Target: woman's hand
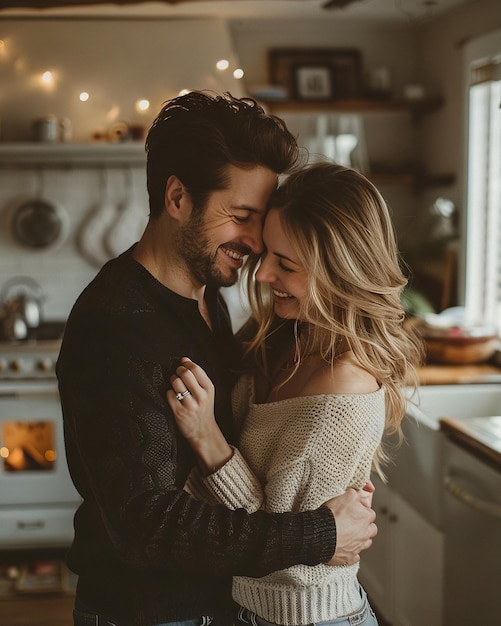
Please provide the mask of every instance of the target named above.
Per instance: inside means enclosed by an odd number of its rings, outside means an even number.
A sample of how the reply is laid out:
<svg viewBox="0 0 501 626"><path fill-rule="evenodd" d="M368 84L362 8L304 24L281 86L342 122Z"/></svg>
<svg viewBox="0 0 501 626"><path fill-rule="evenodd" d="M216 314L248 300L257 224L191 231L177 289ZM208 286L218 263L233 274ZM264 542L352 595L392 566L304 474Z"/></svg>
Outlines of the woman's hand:
<svg viewBox="0 0 501 626"><path fill-rule="evenodd" d="M172 389L167 391L167 400L172 410L178 427L181 433L189 442L199 459L206 474L213 473L230 459L233 453L219 428L214 415L214 385L202 368L185 356L176 370L176 374L171 377ZM184 394L182 397L177 394ZM186 390L190 394L185 394Z"/></svg>
<svg viewBox="0 0 501 626"><path fill-rule="evenodd" d="M167 399L172 410L178 427L182 435L189 440L194 440L210 436L215 424L214 409L214 385L202 368L186 357L181 359L181 363L176 370L176 374L171 377L172 389L167 391ZM181 399L177 398L176 394L185 392L187 389L190 393Z"/></svg>

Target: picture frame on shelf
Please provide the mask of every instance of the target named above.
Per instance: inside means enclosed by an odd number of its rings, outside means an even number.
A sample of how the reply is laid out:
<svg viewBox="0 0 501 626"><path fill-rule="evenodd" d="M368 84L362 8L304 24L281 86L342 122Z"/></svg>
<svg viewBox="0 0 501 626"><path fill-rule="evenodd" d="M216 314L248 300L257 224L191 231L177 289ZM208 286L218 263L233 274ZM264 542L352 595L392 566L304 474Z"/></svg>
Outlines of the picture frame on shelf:
<svg viewBox="0 0 501 626"><path fill-rule="evenodd" d="M290 99L309 100L332 100L355 99L361 96L362 88L362 63L360 50L352 48L275 48L268 51L270 83L283 88L289 95ZM312 89L300 89L303 82L309 83L311 78L312 84L316 85L321 94L329 91L329 98L322 95L315 98L310 97ZM312 68L316 68L315 75Z"/></svg>
<svg viewBox="0 0 501 626"><path fill-rule="evenodd" d="M298 64L293 67L293 97L299 100L331 100L334 95L331 66L327 65L307 64Z"/></svg>

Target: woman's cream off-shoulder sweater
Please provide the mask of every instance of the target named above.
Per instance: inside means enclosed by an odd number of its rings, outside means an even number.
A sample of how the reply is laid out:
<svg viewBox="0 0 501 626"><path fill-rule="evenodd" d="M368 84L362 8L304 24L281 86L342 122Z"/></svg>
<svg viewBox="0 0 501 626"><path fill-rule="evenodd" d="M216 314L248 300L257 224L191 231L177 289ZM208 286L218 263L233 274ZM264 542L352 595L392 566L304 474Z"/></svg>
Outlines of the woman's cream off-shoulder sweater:
<svg viewBox="0 0 501 626"><path fill-rule="evenodd" d="M349 487L362 488L369 478L373 457L384 431L385 407L383 389L369 394L341 394L304 396L263 404L254 403L253 379L245 375L238 383L233 394L234 416L240 428L239 448L228 463L215 473L204 478L195 469L185 487L196 497L221 502L231 508L243 508L252 511L262 508L272 512L299 511L315 509L331 498L342 493ZM298 565L260 578L234 577L233 596L235 601L269 621L280 625L300 625L333 619L356 612L361 606L357 564L343 567Z"/></svg>

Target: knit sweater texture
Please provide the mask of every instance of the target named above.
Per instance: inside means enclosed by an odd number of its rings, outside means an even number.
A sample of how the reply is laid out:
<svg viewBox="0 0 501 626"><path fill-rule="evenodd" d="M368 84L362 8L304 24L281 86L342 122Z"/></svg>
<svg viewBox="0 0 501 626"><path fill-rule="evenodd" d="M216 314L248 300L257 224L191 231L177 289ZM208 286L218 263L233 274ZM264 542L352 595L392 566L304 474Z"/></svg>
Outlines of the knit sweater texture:
<svg viewBox="0 0 501 626"><path fill-rule="evenodd" d="M281 514L249 513L195 500L182 488L196 460L187 442L179 435L165 395L180 357L185 355L202 364L216 385L216 417L229 442L234 441L231 413L231 390L238 376L229 369L239 363L239 352L233 337L227 308L217 289L207 287L205 296L212 323L212 331L200 315L197 302L168 290L133 259L131 250L105 265L80 296L69 317L57 367L64 422L66 453L71 476L83 500L75 516L75 537L68 554L68 566L79 575L78 594L83 601L120 626L142 626L186 620L210 614L213 626L231 624L231 577L235 574L261 576L296 563L315 564L327 560L335 550L335 524L331 512L324 507L307 513Z"/></svg>
<svg viewBox="0 0 501 626"><path fill-rule="evenodd" d="M239 449L235 449L232 459L218 471L204 478L195 470L186 486L195 496L221 502L232 508L244 507L249 511L260 509L276 512L308 510L343 492L349 487L362 488L369 479L373 457L383 435L385 420L384 389L368 394L335 394L297 397L269 403L254 403L253 379L247 375L241 378L233 393L234 417L241 426ZM233 597L237 602L270 622L286 625L303 625L346 616L360 609L361 601L357 576L359 565L333 567L321 564L314 567L298 565L258 578L237 576L233 581Z"/></svg>

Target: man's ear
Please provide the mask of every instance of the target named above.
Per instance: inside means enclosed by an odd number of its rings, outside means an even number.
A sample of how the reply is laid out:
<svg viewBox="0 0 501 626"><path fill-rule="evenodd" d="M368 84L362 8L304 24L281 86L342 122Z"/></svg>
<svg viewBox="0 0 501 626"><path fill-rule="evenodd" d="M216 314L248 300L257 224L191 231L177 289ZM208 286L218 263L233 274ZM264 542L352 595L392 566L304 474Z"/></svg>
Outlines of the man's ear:
<svg viewBox="0 0 501 626"><path fill-rule="evenodd" d="M183 184L176 176L173 175L168 178L165 191L165 206L169 215L175 219L179 219L181 211L183 198L186 200L187 192Z"/></svg>

